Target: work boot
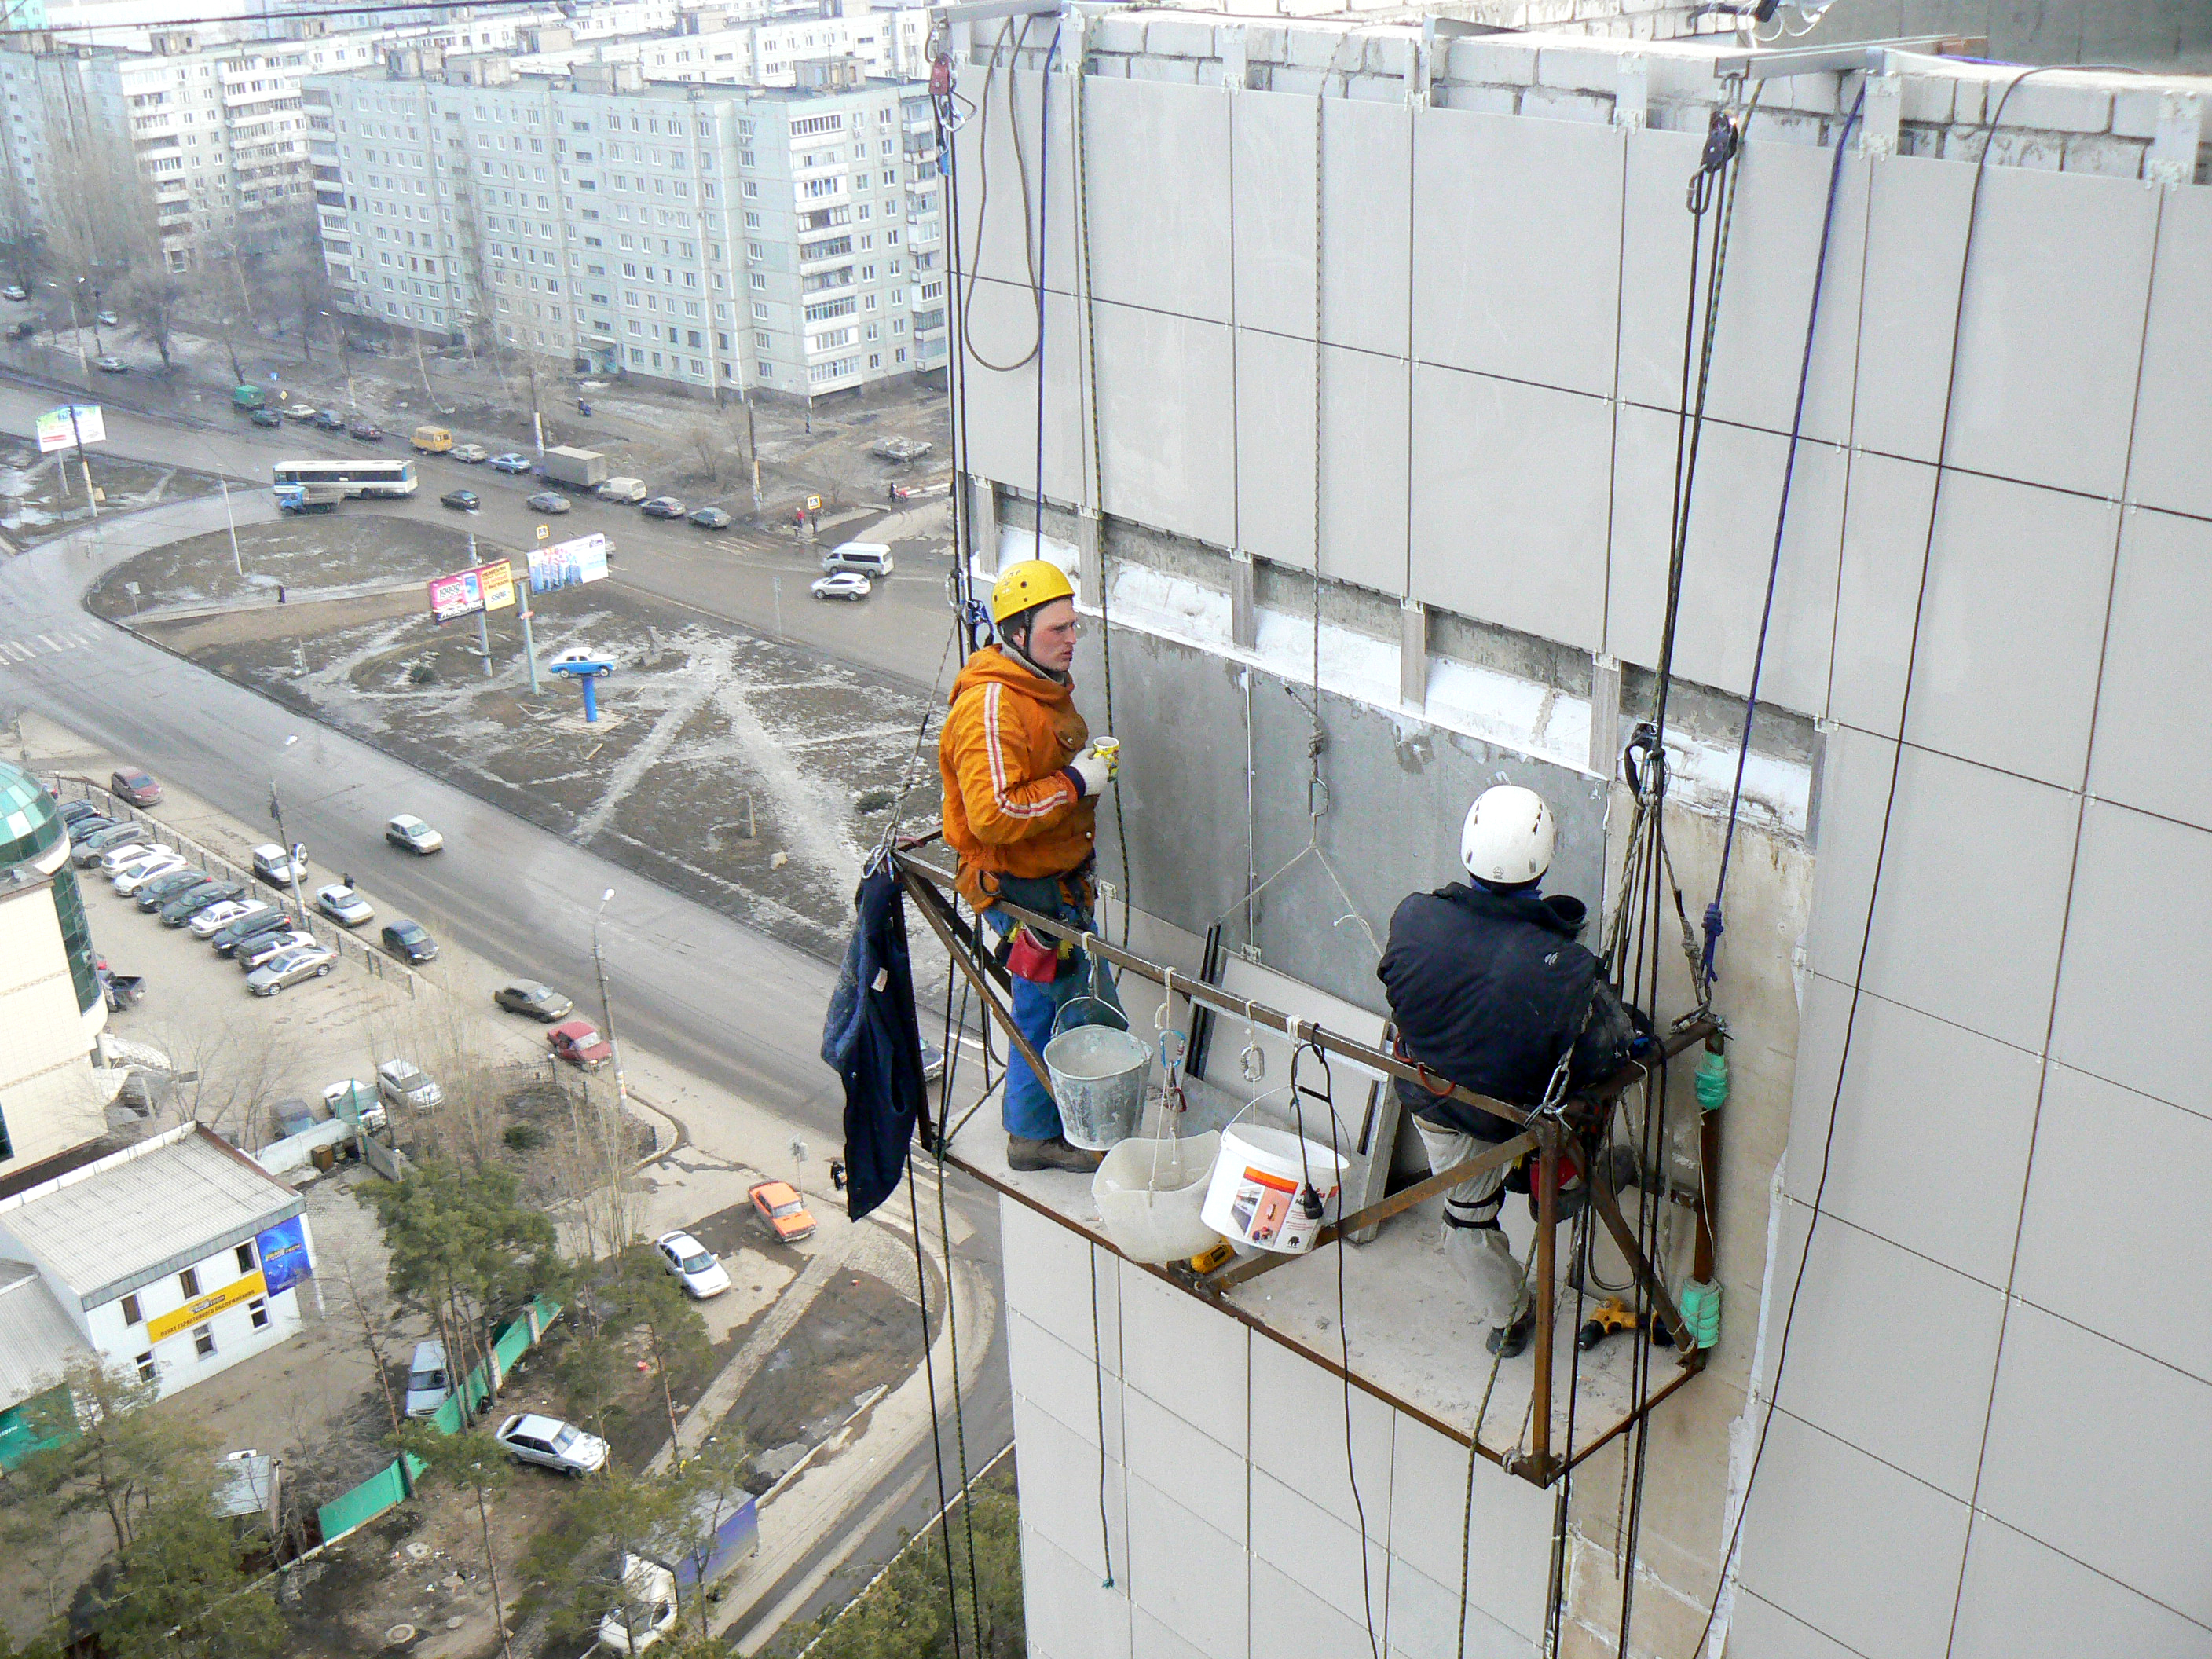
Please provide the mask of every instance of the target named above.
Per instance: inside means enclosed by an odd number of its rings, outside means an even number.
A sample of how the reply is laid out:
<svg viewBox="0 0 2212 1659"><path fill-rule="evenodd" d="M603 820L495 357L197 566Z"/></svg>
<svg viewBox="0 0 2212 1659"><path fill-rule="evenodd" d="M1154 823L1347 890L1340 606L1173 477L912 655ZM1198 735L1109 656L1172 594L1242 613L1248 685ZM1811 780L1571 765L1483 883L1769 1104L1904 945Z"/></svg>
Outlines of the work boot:
<svg viewBox="0 0 2212 1659"><path fill-rule="evenodd" d="M1534 1326L1534 1311L1531 1308L1524 1310L1510 1326L1492 1328L1486 1342L1487 1350L1503 1359L1516 1358L1526 1349Z"/></svg>
<svg viewBox="0 0 2212 1659"><path fill-rule="evenodd" d="M1058 1134L1049 1139L1031 1139L1009 1134L1006 1162L1012 1171L1030 1172L1054 1170L1088 1174L1097 1170L1103 1161L1104 1153L1075 1147Z"/></svg>

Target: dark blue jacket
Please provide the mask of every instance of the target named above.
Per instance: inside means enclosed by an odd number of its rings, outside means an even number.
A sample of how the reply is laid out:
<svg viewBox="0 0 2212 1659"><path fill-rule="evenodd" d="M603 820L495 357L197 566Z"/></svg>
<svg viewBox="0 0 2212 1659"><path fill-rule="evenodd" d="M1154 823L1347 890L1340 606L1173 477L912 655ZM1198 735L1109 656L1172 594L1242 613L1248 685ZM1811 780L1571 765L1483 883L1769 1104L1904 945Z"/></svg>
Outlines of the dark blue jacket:
<svg viewBox="0 0 2212 1659"><path fill-rule="evenodd" d="M1577 942L1586 909L1578 899L1491 890L1457 883L1435 892L1409 896L1395 913L1377 975L1386 988L1402 1052L1440 1077L1513 1106L1534 1106L1540 1102L1561 1054L1572 1044L1570 1091L1604 1077L1626 1059L1638 1035L1590 951ZM1515 1131L1504 1121L1401 1081L1401 1103L1432 1123L1446 1124L1486 1141L1503 1141Z"/></svg>
<svg viewBox="0 0 2212 1659"><path fill-rule="evenodd" d="M856 921L825 1021L821 1055L839 1074L845 1088L844 1133L850 1216L857 1221L893 1194L901 1181L916 1123L928 1131L927 1093L903 914L903 891L887 867L881 865L863 878L856 896Z"/></svg>

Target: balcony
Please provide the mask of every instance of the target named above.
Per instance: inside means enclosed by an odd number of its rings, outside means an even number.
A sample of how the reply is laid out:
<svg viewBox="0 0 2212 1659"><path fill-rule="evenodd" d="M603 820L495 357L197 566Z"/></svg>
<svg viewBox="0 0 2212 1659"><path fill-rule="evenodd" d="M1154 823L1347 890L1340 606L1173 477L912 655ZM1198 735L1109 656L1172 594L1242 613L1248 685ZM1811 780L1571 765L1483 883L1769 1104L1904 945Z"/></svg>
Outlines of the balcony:
<svg viewBox="0 0 2212 1659"><path fill-rule="evenodd" d="M810 244L801 244L799 248L799 269L803 275L823 269L840 260L850 258L853 252L853 243L849 234L827 239Z"/></svg>

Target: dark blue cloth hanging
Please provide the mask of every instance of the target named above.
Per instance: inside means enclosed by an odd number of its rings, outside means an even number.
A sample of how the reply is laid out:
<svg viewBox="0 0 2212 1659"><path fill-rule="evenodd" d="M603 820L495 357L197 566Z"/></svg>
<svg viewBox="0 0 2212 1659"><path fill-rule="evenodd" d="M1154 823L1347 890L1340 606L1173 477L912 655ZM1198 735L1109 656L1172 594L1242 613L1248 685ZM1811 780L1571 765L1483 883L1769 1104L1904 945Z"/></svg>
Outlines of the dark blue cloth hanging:
<svg viewBox="0 0 2212 1659"><path fill-rule="evenodd" d="M849 1215L857 1222L891 1195L901 1182L916 1123L928 1133L927 1103L902 890L886 860L866 873L856 894L856 922L829 1007L821 1050L823 1060L839 1073L845 1090L844 1131Z"/></svg>

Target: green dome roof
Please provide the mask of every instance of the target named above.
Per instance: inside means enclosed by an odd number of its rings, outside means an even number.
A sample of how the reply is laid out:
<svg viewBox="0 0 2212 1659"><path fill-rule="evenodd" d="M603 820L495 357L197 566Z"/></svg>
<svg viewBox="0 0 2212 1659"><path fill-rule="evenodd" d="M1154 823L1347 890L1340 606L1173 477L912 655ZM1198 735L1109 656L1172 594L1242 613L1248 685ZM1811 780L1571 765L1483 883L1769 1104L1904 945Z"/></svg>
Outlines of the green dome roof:
<svg viewBox="0 0 2212 1659"><path fill-rule="evenodd" d="M52 799L35 780L15 766L0 761L0 868L9 867L45 854L64 837L64 828Z"/></svg>

